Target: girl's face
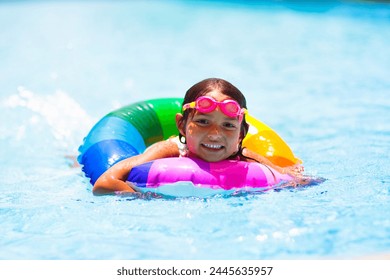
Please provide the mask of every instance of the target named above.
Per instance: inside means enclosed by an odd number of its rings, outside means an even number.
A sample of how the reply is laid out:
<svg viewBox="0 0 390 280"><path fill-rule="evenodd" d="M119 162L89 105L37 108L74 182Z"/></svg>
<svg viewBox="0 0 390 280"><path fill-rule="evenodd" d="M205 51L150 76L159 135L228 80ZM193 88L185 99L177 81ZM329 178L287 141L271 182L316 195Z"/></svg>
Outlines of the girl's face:
<svg viewBox="0 0 390 280"><path fill-rule="evenodd" d="M184 127L177 126L181 134L186 137L187 146L189 151L189 156L195 156L209 162L214 162L226 159L238 151L239 144L241 140L240 135L240 127L241 125L237 117L233 118L227 116L221 112L219 106L215 110L209 113L201 113L195 110L195 113L190 115ZM206 94L217 101L222 101L232 98L217 91L213 91ZM182 117L180 113L176 117L177 124Z"/></svg>

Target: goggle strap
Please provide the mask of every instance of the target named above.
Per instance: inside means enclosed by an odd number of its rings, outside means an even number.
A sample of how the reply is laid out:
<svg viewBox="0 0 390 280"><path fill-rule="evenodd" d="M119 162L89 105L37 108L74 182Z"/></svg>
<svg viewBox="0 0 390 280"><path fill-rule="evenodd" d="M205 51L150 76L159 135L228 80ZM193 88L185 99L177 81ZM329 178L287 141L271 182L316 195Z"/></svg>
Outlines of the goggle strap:
<svg viewBox="0 0 390 280"><path fill-rule="evenodd" d="M183 106L183 111L190 108L195 108L196 106L196 101L195 101L188 103Z"/></svg>

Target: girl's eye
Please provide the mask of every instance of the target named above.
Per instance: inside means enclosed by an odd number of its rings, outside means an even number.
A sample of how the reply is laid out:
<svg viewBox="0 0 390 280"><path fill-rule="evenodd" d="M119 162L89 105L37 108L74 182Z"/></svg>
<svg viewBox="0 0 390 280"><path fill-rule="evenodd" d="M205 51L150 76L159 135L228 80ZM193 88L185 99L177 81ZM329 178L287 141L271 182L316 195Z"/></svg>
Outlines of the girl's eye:
<svg viewBox="0 0 390 280"><path fill-rule="evenodd" d="M206 119L198 119L194 120L197 124L204 125L210 124L208 123L210 122Z"/></svg>
<svg viewBox="0 0 390 280"><path fill-rule="evenodd" d="M228 123L224 123L224 127L228 129L236 129L237 127L234 123L226 122Z"/></svg>

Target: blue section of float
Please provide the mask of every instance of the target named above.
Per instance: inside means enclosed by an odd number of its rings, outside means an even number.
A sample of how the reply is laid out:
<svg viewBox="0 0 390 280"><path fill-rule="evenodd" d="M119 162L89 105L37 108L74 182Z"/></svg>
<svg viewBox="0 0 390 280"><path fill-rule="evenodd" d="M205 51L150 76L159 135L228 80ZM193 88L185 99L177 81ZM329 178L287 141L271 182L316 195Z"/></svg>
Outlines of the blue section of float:
<svg viewBox="0 0 390 280"><path fill-rule="evenodd" d="M148 162L144 164L140 165L135 168L133 168L128 177L128 181L130 182L134 182L138 187L146 187L148 181L148 177L150 170L151 167L154 162L152 161L153 162Z"/></svg>
<svg viewBox="0 0 390 280"><path fill-rule="evenodd" d="M142 136L136 128L129 122L120 118L113 116L106 116L97 123L92 129L86 138L84 143L79 149L79 153L83 154L93 145L99 142L106 140L119 140L130 143L137 150L138 154L143 152L145 150L146 146Z"/></svg>
<svg viewBox="0 0 390 280"><path fill-rule="evenodd" d="M89 147L89 149L84 153L80 155L79 160L83 166L83 170L87 177L89 177L91 184L94 184L99 177L109 168L116 163L122 160L139 154L136 148L124 141L120 140L103 140Z"/></svg>

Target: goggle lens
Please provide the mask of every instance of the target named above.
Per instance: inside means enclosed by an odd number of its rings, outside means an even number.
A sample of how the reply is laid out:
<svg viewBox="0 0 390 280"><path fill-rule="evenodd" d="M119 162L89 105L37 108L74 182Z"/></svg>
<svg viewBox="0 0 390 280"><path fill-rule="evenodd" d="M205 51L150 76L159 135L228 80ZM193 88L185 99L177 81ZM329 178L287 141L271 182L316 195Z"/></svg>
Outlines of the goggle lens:
<svg viewBox="0 0 390 280"><path fill-rule="evenodd" d="M218 105L215 101L210 98L198 98L196 102L196 106L195 108L199 111L203 113L207 113L211 112L216 109L217 105Z"/></svg>
<svg viewBox="0 0 390 280"><path fill-rule="evenodd" d="M236 102L234 102L227 100L227 102L220 105L221 110L227 115L238 116L240 113L241 108L240 107Z"/></svg>

